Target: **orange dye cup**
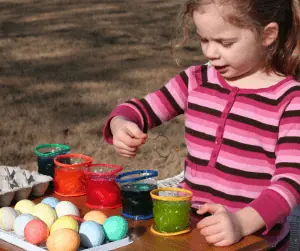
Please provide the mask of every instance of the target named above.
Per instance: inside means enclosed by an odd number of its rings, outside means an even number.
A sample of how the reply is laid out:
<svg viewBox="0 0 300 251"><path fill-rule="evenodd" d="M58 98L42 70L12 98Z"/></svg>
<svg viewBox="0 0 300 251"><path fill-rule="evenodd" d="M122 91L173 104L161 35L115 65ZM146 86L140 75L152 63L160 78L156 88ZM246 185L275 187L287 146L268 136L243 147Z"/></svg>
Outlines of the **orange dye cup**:
<svg viewBox="0 0 300 251"><path fill-rule="evenodd" d="M66 196L80 196L86 194L86 182L84 174L84 169L92 164L92 158L88 156L80 154L63 154L65 155L60 155L54 158L55 169L54 174L54 192L59 195Z"/></svg>

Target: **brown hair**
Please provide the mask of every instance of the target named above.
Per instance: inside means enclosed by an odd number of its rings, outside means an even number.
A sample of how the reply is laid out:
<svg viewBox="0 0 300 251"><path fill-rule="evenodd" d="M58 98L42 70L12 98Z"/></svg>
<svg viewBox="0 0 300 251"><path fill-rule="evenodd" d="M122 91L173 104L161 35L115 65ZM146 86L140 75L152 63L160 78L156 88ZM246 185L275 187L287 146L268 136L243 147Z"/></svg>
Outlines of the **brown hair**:
<svg viewBox="0 0 300 251"><path fill-rule="evenodd" d="M279 74L289 75L294 76L298 81L300 78L300 0L188 0L179 16L179 27L183 33L184 39L182 45L187 43L192 20L193 12L199 9L203 4L214 3L220 5L226 5L233 6L235 11L225 16L224 18L234 25L243 28L251 29L259 36L266 25L272 22L276 22L279 27L279 34L277 39L269 48L265 63L265 70L268 72L273 71Z"/></svg>

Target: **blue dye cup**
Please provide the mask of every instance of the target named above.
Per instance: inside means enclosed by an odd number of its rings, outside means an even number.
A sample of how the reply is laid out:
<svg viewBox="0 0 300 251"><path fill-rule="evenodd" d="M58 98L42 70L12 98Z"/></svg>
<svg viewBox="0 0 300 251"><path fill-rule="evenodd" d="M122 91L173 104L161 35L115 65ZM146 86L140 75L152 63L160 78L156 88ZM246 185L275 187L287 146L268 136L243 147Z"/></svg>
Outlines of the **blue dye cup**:
<svg viewBox="0 0 300 251"><path fill-rule="evenodd" d="M150 192L157 188L157 182L156 177L158 176L158 172L154 170L137 170L123 173L117 176L116 180L119 184L121 193L122 201L122 213L125 217L136 220L145 220L153 218L153 204Z"/></svg>

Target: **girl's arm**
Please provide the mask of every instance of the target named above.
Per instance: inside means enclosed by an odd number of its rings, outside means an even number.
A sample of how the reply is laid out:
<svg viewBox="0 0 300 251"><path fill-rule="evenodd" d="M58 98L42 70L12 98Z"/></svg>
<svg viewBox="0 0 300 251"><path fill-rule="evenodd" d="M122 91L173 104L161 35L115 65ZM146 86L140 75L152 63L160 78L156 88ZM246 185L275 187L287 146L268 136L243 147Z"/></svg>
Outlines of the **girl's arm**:
<svg viewBox="0 0 300 251"><path fill-rule="evenodd" d="M117 106L110 115L105 125L103 132L104 138L107 143L112 143L112 136L109 125L112 118L116 116L121 116L128 120L137 124L144 133L147 133L147 130L159 125L164 122L170 120L178 115L183 114L186 108L187 104L189 77L193 72L195 67L190 67L173 78L160 89L147 95L141 99L132 99Z"/></svg>
<svg viewBox="0 0 300 251"><path fill-rule="evenodd" d="M300 95L294 96L286 108L282 116L279 127L279 136L276 148L276 169L271 180L271 185L262 192L257 199L253 200L248 206L257 212L263 220L266 227L265 235L276 223L280 222L289 215L294 208L300 203ZM253 230L260 226L260 219L250 208L246 208L237 213L239 214L243 225L253 226ZM242 217L248 217L246 212L249 212L251 217L255 218L256 223L251 223L250 219L245 219Z"/></svg>

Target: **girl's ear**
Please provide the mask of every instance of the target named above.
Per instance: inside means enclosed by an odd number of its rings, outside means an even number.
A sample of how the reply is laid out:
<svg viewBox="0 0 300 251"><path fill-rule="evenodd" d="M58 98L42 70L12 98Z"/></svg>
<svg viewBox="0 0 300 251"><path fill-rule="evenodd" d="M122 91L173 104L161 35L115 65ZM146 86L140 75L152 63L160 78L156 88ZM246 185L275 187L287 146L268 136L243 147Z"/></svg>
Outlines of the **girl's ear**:
<svg viewBox="0 0 300 251"><path fill-rule="evenodd" d="M270 23L264 27L263 34L263 40L262 45L266 47L270 46L271 45L277 40L279 32L279 27L277 23L276 22L272 22Z"/></svg>

